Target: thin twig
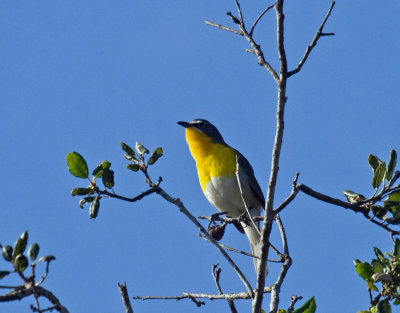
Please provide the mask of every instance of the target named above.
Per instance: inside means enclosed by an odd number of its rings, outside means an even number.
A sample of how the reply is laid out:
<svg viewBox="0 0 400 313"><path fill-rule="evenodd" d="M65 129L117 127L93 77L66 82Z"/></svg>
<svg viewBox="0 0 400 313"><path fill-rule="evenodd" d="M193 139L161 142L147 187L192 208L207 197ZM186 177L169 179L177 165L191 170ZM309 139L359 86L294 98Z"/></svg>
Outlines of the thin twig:
<svg viewBox="0 0 400 313"><path fill-rule="evenodd" d="M288 313L292 313L294 311L294 307L297 301L302 299L304 297L300 296L292 295L291 300L289 307L287 311Z"/></svg>
<svg viewBox="0 0 400 313"><path fill-rule="evenodd" d="M244 195L242 187L242 180L240 176L240 164L238 159L238 155L236 155L236 171L235 173L239 188L241 197L246 211L249 218L255 230L260 234L259 226L256 224L250 211L247 205Z"/></svg>
<svg viewBox="0 0 400 313"><path fill-rule="evenodd" d="M252 295L247 292L234 293L222 294L223 295L217 294L210 294L194 293L190 293L184 292L179 296L133 296L133 299L144 300L176 300L189 299L194 298L199 299L222 300L228 300L247 299L251 299ZM271 293L271 287L267 287L264 289L264 293Z"/></svg>
<svg viewBox="0 0 400 313"><path fill-rule="evenodd" d="M250 36L252 36L255 28L257 24L266 13L275 6L276 3L273 4L269 6L263 11L262 12L257 18L253 24L249 33Z"/></svg>
<svg viewBox="0 0 400 313"><path fill-rule="evenodd" d="M223 294L222 289L219 282L221 270L222 269L218 267L218 264L214 264L212 267L212 275L218 291L220 295ZM237 311L233 300L227 300L228 305L232 313L238 313Z"/></svg>
<svg viewBox="0 0 400 313"><path fill-rule="evenodd" d="M239 15L239 19L241 27L245 28L243 27L245 27L243 15L241 9L240 4L238 0L235 0L236 5Z"/></svg>
<svg viewBox="0 0 400 313"><path fill-rule="evenodd" d="M127 288L126 286L126 282L125 282L122 284L118 283L118 287L121 294L125 310L126 313L133 313L133 311L128 294Z"/></svg>
<svg viewBox="0 0 400 313"><path fill-rule="evenodd" d="M240 250L233 248L219 242L218 243L219 245L225 249L230 251L248 256L254 258L260 259L260 257L250 253ZM277 260L268 259L267 262L276 263L282 263L283 261L281 259ZM200 237L208 242L211 242L205 236L200 233L199 234ZM279 256L281 255L279 251L274 247L273 247L271 243L271 247L277 254Z"/></svg>
<svg viewBox="0 0 400 313"><path fill-rule="evenodd" d="M205 23L210 26L211 26L224 30L231 32L232 32L239 35L244 36L243 32L241 31L236 30L222 25L221 24L217 24L213 22L206 20Z"/></svg>
<svg viewBox="0 0 400 313"><path fill-rule="evenodd" d="M292 190L290 195L274 210L274 214L278 214L291 202L292 202L298 193L299 190L297 186L297 182L299 174L298 172L297 172L292 184Z"/></svg>
<svg viewBox="0 0 400 313"><path fill-rule="evenodd" d="M119 194L112 193L107 190L101 190L97 187L98 188L94 190L100 195L105 195L111 198L114 198L129 202L135 202L140 200L144 198L144 197L156 192L156 189L154 185L153 187L152 187L138 195L130 198L118 195Z"/></svg>
<svg viewBox="0 0 400 313"><path fill-rule="evenodd" d="M283 246L284 254L284 262L281 267L281 271L276 281L272 286L270 306L270 312L276 312L278 308L280 295L280 290L287 273L292 263L291 256L290 258L286 234L284 227L279 215L276 215L275 217L281 236Z"/></svg>
<svg viewBox="0 0 400 313"><path fill-rule="evenodd" d="M34 307L32 304L30 307L33 312L37 312L42 313L44 312L56 310L56 307L58 306L54 305L45 309L39 309L39 307Z"/></svg>
<svg viewBox="0 0 400 313"><path fill-rule="evenodd" d="M222 247L209 235L207 231L189 211L188 211L179 198L173 198L169 195L160 187L156 185L156 192L166 200L171 203L178 207L182 213L192 221L199 229L202 234L209 239L225 258L233 268L242 282L245 286L249 294L253 295L253 290L250 284L245 276L236 264L230 257Z"/></svg>
<svg viewBox="0 0 400 313"><path fill-rule="evenodd" d="M323 29L330 15L335 4L335 1L332 1L329 9L322 23L316 33L310 45L307 47L305 52L301 60L297 66L296 69L288 72L288 77L289 77L299 72L303 66L312 50L316 45L320 37L325 36L331 36L335 34L333 33L323 33Z"/></svg>
<svg viewBox="0 0 400 313"><path fill-rule="evenodd" d="M7 302L11 301L20 300L33 294L33 288L26 288L25 286L21 286L5 294L0 296L0 302ZM54 305L54 309L59 312L62 313L69 313L69 312L66 307L64 307L54 295L54 294L40 286L36 286L38 287L35 287L35 292L36 290L38 296L41 296L46 298Z"/></svg>

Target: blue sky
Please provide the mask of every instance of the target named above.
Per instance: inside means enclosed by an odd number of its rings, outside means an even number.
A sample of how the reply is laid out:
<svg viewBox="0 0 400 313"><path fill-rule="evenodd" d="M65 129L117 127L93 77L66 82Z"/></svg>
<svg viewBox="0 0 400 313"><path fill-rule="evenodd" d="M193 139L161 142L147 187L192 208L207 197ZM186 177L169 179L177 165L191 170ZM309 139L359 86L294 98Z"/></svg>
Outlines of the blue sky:
<svg viewBox="0 0 400 313"><path fill-rule="evenodd" d="M3 1L0 5L0 130L0 167L2 182L0 243L11 245L26 228L30 232L30 242L39 242L42 254L54 254L56 258L44 287L53 291L71 312L123 312L123 307L116 283L126 281L130 295L178 295L183 292L217 293L211 275L211 264L220 263L222 270L222 287L225 292L243 291L244 287L216 250L197 236L197 231L176 208L155 195L133 204L103 199L97 220L89 220L88 209L81 210L70 192L72 188L86 183L68 174L64 155L75 150L85 157L91 169L107 158L116 172L115 192L132 197L146 189L143 176L127 171L119 141L133 145L137 140L152 149L162 145L165 154L150 171L151 177L163 176L163 188L174 197L179 197L195 216L212 214L214 210L202 195L195 172L195 166L184 140L184 131L175 121L205 117L217 126L228 143L242 152L252 164L262 189L266 192L275 123L276 85L252 55L243 51L249 46L243 38L205 25L204 19L234 27L225 12L235 12L234 1L99 1ZM369 152L387 160L391 148L400 151L398 140L400 111L398 82L400 42L397 38L399 3L391 0L380 10L373 1L338 1L324 30L337 33L320 41L301 72L289 80L285 130L276 198L276 205L289 194L295 173L300 172L300 181L321 192L340 198L342 190L349 189L368 195L372 194L371 173L367 161ZM293 262L282 290L280 307L287 308L292 294L316 298L319 313L350 312L368 308L368 296L364 282L355 274L352 259L371 260L374 245L388 251L392 248L389 236L356 214L315 200L301 194L282 214ZM295 67L329 8L330 1L286 2L286 44L289 68ZM151 302L133 301L134 312L218 312L229 310L225 302L212 301L198 310L190 301ZM276 68L275 15L271 11L254 32L267 58ZM270 3L243 3L242 7L248 24ZM247 239L230 228L223 242L248 251ZM28 312L32 298L18 303L1 304L0 310L6 312ZM252 261L245 257L233 255L251 281L256 280ZM243 312L249 312L250 301L243 301L237 307ZM272 268L268 283L275 279L278 268ZM8 264L0 262L2 271Z"/></svg>

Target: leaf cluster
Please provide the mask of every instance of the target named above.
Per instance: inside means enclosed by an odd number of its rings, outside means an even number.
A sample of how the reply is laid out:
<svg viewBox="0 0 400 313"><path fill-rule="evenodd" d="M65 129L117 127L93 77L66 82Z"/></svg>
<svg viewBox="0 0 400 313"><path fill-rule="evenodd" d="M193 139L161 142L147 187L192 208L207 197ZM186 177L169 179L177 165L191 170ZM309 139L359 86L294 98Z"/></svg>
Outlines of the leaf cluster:
<svg viewBox="0 0 400 313"><path fill-rule="evenodd" d="M19 238L15 242L14 246L8 245L0 245L3 259L11 264L13 268L12 270L8 270L0 271L0 279L12 273L17 273L21 274L25 271L29 264L29 259L31 262L31 266L35 266L37 264L41 262L49 262L55 259L55 257L50 255L41 257L35 262L39 254L40 247L38 243L32 243L29 247L27 251L26 256L24 253L27 247L28 239L28 231L24 231Z"/></svg>
<svg viewBox="0 0 400 313"><path fill-rule="evenodd" d="M397 153L395 150L391 150L387 164L374 155L370 154L368 158L368 162L373 172L373 175L371 183L374 190L373 195L367 199L366 197L359 193L348 190L342 191L348 202L354 204L359 203L370 212L372 216L380 220L386 224L396 225L400 224L400 185L393 186L396 181L400 178L400 171L395 171L397 160ZM378 193L378 189L382 186L381 190Z"/></svg>
<svg viewBox="0 0 400 313"><path fill-rule="evenodd" d="M376 258L372 259L371 262L362 262L358 259L354 260L355 270L360 277L366 282L368 290L371 296L371 306L369 311L359 311L359 313L364 313L368 312L377 313L391 313L391 304L396 306L400 304L400 238L395 238L393 250L389 253L383 253L378 248L374 247L374 251ZM372 297L372 292L376 292L377 294L374 299ZM377 284L381 284L378 289Z"/></svg>
<svg viewBox="0 0 400 313"><path fill-rule="evenodd" d="M66 155L66 159L69 171L74 176L80 178L89 180L89 185L86 187L76 187L71 191L72 196L84 196L79 201L79 207L83 209L85 203L90 203L89 216L92 220L98 216L100 205L100 201L103 197L115 194L113 188L115 184L114 175L114 171L110 169L112 164L106 160L97 165L92 172L92 179L89 178L89 168L87 163L83 156L76 152L71 152ZM135 150L125 143L121 142L120 144L123 151L125 152L124 156L130 163L126 165L129 170L136 172L140 170L145 174L146 179L150 181L147 171L149 166L155 164L158 159L163 155L163 149L160 147L154 150L146 162L145 154L149 154L149 150L141 144L136 141ZM97 182L97 181L100 177L105 189L100 189ZM107 190L110 189L112 193Z"/></svg>

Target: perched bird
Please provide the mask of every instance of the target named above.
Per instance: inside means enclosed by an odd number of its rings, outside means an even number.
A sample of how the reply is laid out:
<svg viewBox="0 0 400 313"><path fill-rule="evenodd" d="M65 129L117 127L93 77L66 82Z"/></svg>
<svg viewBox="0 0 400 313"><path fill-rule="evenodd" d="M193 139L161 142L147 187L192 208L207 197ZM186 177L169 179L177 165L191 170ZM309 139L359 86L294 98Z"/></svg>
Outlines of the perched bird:
<svg viewBox="0 0 400 313"><path fill-rule="evenodd" d="M201 188L208 201L217 209L221 212L225 212L228 217L236 218L242 216L246 211L244 200L252 216L260 216L265 204L265 199L261 189L254 175L254 172L250 164L244 156L238 151L226 144L218 129L212 124L206 120L202 119L196 119L190 122L177 122L180 125L186 128L185 133L187 142L191 153L196 163L197 170ZM253 255L260 256L261 252L260 231L258 222L254 223L248 218L243 220L240 224L235 225L241 232L245 232L250 243L251 249ZM261 259L253 258L256 272ZM240 186L244 195L241 197ZM241 181L239 186L238 178Z"/></svg>

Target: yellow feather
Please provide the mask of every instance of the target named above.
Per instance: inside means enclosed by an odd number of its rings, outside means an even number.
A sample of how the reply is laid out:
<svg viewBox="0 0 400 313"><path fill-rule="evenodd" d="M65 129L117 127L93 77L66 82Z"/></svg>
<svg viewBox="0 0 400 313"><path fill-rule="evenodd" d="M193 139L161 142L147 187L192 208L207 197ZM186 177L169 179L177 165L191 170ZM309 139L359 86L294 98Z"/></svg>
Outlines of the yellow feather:
<svg viewBox="0 0 400 313"><path fill-rule="evenodd" d="M236 167L236 154L235 150L227 146L213 142L211 138L200 131L199 131L194 128L186 128L186 140L189 146L190 152L195 160L200 183L203 192L205 192L205 187L212 177L227 176L235 175Z"/></svg>

